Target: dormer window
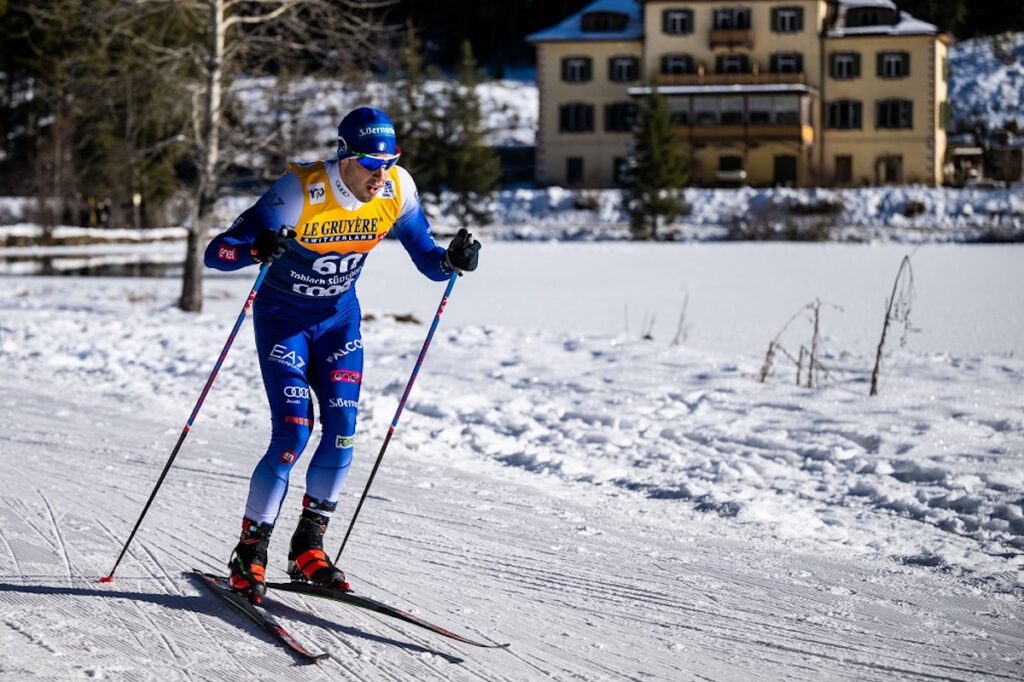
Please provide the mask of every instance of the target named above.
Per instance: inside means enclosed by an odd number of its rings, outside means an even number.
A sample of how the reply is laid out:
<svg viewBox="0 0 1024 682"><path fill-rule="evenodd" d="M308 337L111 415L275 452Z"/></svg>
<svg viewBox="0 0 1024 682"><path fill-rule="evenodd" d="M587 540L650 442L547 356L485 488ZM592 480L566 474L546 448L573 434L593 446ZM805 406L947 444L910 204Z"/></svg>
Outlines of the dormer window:
<svg viewBox="0 0 1024 682"><path fill-rule="evenodd" d="M845 27L854 27L884 26L897 24L899 20L899 15L897 10L883 7L852 7L846 10Z"/></svg>
<svg viewBox="0 0 1024 682"><path fill-rule="evenodd" d="M617 32L624 31L628 24L628 16L624 14L616 12L590 12L582 15L581 22L581 30L585 32Z"/></svg>

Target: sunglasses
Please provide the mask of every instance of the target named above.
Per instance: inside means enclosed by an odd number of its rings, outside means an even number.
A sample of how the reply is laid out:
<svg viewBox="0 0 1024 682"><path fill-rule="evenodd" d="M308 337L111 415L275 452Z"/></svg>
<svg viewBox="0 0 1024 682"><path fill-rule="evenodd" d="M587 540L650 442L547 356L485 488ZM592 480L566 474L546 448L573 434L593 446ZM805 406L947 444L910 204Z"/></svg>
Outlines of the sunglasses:
<svg viewBox="0 0 1024 682"><path fill-rule="evenodd" d="M349 147L343 138L339 137L339 141L347 154L355 157L361 166L368 171L373 172L383 168L388 171L397 163L401 155L400 148L394 155L384 154L368 154L359 152Z"/></svg>

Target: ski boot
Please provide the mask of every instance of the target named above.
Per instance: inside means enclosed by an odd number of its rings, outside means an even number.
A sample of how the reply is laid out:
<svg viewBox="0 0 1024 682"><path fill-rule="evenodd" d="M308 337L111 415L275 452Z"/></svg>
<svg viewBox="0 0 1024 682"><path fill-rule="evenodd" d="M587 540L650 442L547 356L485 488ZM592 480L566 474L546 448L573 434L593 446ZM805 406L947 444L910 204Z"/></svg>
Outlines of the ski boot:
<svg viewBox="0 0 1024 682"><path fill-rule="evenodd" d="M288 572L294 582L307 582L344 591L352 591L344 573L333 564L323 549L323 537L330 519L323 512L331 513L337 504L317 502L306 496L303 501L304 508L297 528L291 539L289 555Z"/></svg>
<svg viewBox="0 0 1024 682"><path fill-rule="evenodd" d="M230 571L228 583L230 588L253 604L259 606L266 591L265 582L265 571L270 537L274 527L272 524L264 523L258 524L248 518L244 518L239 542L233 551L228 564Z"/></svg>

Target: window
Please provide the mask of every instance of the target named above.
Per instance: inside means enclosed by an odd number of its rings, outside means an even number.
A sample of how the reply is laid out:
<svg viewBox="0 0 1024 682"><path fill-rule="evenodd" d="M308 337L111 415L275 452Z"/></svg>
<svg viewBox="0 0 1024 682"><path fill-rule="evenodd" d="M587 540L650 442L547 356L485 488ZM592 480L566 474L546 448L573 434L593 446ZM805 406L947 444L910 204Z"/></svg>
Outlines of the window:
<svg viewBox="0 0 1024 682"><path fill-rule="evenodd" d="M742 170L742 157L734 155L720 156L718 169L720 172L725 171L738 171Z"/></svg>
<svg viewBox="0 0 1024 682"><path fill-rule="evenodd" d="M714 10L714 28L719 30L748 29L751 27L749 8L738 7L738 8L718 9Z"/></svg>
<svg viewBox="0 0 1024 682"><path fill-rule="evenodd" d="M746 55L738 54L724 54L716 57L716 72L725 74L732 73L750 73L750 63L749 59Z"/></svg>
<svg viewBox="0 0 1024 682"><path fill-rule="evenodd" d="M690 74L695 72L694 63L692 56L680 53L665 54L661 58L661 74L666 75L671 75Z"/></svg>
<svg viewBox="0 0 1024 682"><path fill-rule="evenodd" d="M579 83L591 81L592 76L592 61L590 57L567 57L562 59L562 79L566 82Z"/></svg>
<svg viewBox="0 0 1024 682"><path fill-rule="evenodd" d="M857 27L891 25L898 23L899 18L897 10L893 9L877 7L863 7L859 8L851 8L846 10L845 27Z"/></svg>
<svg viewBox="0 0 1024 682"><path fill-rule="evenodd" d="M583 157L568 157L566 160L566 185L573 185L581 182L583 178Z"/></svg>
<svg viewBox="0 0 1024 682"><path fill-rule="evenodd" d="M776 124L785 125L796 125L800 124L800 98L797 96L774 96L772 99L773 119Z"/></svg>
<svg viewBox="0 0 1024 682"><path fill-rule="evenodd" d="M952 127L952 107L948 101L939 102L939 122L940 128L949 131Z"/></svg>
<svg viewBox="0 0 1024 682"><path fill-rule="evenodd" d="M803 31L803 8L799 7L781 7L772 9L771 15L772 31L779 33L793 33Z"/></svg>
<svg viewBox="0 0 1024 682"><path fill-rule="evenodd" d="M772 97L767 95L753 95L749 97L747 102L749 123L755 125L759 125L770 124L772 120Z"/></svg>
<svg viewBox="0 0 1024 682"><path fill-rule="evenodd" d="M886 79L894 79L909 77L909 53L903 52L885 52L877 54L877 76Z"/></svg>
<svg viewBox="0 0 1024 682"><path fill-rule="evenodd" d="M663 33L671 35L681 35L693 33L693 11L684 9L674 9L672 10L664 10L662 14L662 29Z"/></svg>
<svg viewBox="0 0 1024 682"><path fill-rule="evenodd" d="M719 102L720 122L723 125L741 125L743 121L744 105L742 96L727 96L721 98Z"/></svg>
<svg viewBox="0 0 1024 682"><path fill-rule="evenodd" d="M797 157L793 155L775 155L773 166L774 184L777 186L787 186L791 187L795 185L797 180Z"/></svg>
<svg viewBox="0 0 1024 682"><path fill-rule="evenodd" d="M942 68L941 66L943 82L948 82L950 74L950 70L949 61L947 57L943 57L942 62Z"/></svg>
<svg viewBox="0 0 1024 682"><path fill-rule="evenodd" d="M568 103L560 106L560 132L592 132L594 128L594 105L583 103Z"/></svg>
<svg viewBox="0 0 1024 682"><path fill-rule="evenodd" d="M613 160L612 176L613 182L616 186L621 187L626 185L629 179L629 167L627 164L627 159L624 157L614 157Z"/></svg>
<svg viewBox="0 0 1024 682"><path fill-rule="evenodd" d="M616 32L625 30L628 24L628 16L618 12L590 12L583 15L581 19L581 29L585 32Z"/></svg>
<svg viewBox="0 0 1024 682"><path fill-rule="evenodd" d="M878 182L883 183L902 183L902 156L884 156L879 159L877 168Z"/></svg>
<svg viewBox="0 0 1024 682"><path fill-rule="evenodd" d="M801 73L803 69L802 53L790 52L772 54L770 58L770 71L773 73Z"/></svg>
<svg viewBox="0 0 1024 682"><path fill-rule="evenodd" d="M833 129L862 129L862 102L854 100L836 100L826 104L826 127Z"/></svg>
<svg viewBox="0 0 1024 682"><path fill-rule="evenodd" d="M689 125L691 122L691 99L688 97L670 97L668 103L671 114L671 121L673 125Z"/></svg>
<svg viewBox="0 0 1024 682"><path fill-rule="evenodd" d="M699 97L694 99L693 104L693 120L696 125L716 125L718 121L718 100L710 97Z"/></svg>
<svg viewBox="0 0 1024 682"><path fill-rule="evenodd" d="M848 80L855 79L860 77L860 57L859 53L847 52L842 53L832 53L830 56L830 73L831 77L837 80Z"/></svg>
<svg viewBox="0 0 1024 682"><path fill-rule="evenodd" d="M625 102L616 102L605 105L605 132L627 132L631 131L636 120L637 106L635 103L627 101Z"/></svg>
<svg viewBox="0 0 1024 682"><path fill-rule="evenodd" d="M876 128L885 129L909 129L913 127L912 112L912 100L891 99L878 101L876 112Z"/></svg>
<svg viewBox="0 0 1024 682"><path fill-rule="evenodd" d="M632 57L611 57L608 62L609 66L609 80L612 82L632 82L638 80L639 68L639 62L638 58Z"/></svg>
<svg viewBox="0 0 1024 682"><path fill-rule="evenodd" d="M835 182L838 184L847 184L852 183L853 177L853 170L852 156L848 155L837 155L835 158Z"/></svg>

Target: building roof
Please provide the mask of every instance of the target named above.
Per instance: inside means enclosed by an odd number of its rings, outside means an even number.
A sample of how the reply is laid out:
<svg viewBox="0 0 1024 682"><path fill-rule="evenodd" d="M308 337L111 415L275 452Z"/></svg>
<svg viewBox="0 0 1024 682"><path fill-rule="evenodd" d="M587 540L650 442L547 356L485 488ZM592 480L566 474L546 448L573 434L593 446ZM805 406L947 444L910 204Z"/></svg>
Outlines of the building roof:
<svg viewBox="0 0 1024 682"><path fill-rule="evenodd" d="M839 0L840 12L839 20L827 33L827 37L865 36L872 35L936 35L940 33L937 26L916 18L904 11L899 11L898 20L895 24L885 24L866 26L849 27L845 25L846 12L851 9L870 8L884 9L897 11L899 7L891 0Z"/></svg>
<svg viewBox="0 0 1024 682"><path fill-rule="evenodd" d="M641 3L636 0L596 0L578 12L552 27L530 34L526 39L531 42L576 41L604 41L639 40L643 38L643 24ZM622 30L612 31L584 31L582 27L584 15L593 13L611 13L624 15L626 19L625 26Z"/></svg>

